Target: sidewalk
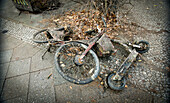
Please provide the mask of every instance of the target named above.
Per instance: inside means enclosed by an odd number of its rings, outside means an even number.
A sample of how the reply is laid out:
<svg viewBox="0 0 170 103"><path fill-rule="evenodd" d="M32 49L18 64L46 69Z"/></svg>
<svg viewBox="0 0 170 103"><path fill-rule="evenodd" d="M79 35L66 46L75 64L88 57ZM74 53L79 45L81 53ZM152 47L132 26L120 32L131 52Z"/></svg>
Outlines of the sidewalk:
<svg viewBox="0 0 170 103"><path fill-rule="evenodd" d="M41 55L43 54L43 50L40 49L21 40L14 38L13 35L8 34L2 34L4 42L1 44L3 47L0 52L1 66L1 93L1 102L6 103L26 103L24 102L33 103L71 103L77 103L84 102L88 103L89 102L96 103L98 102L103 103L107 101L109 103L123 102L127 102L131 103L136 101L149 103L154 100L159 103L160 102L156 100L162 100L152 96L148 93L138 89L131 86L120 92L117 92L113 90L108 89L104 93L100 84L97 80L89 84L85 85L77 85L67 82L56 72L51 72L55 70L53 62L53 54L47 53L44 60L41 60ZM48 76L52 73L58 74L54 78L50 77L48 80Z"/></svg>
<svg viewBox="0 0 170 103"><path fill-rule="evenodd" d="M121 91L115 91L108 88L105 93L97 80L87 85L76 85L68 82L63 79L54 68L54 54L47 53L43 61L40 56L44 53L44 49L31 41L32 35L34 33L38 30L34 28L40 25L39 21L43 19L41 14L36 15L28 14L21 14L21 16L17 16L18 12L10 3L5 4L11 5L5 8L1 8L2 12L0 22L1 20L1 26L0 30L1 34L0 42L1 41L0 48L1 46L0 53L0 75L1 73L0 80L0 102L5 103L82 103L106 103L104 102L113 103L157 103L166 103L165 99L153 95L147 91L143 91L145 87L141 88L138 83L137 87L134 87L134 81L132 84L128 84L128 87ZM160 83L155 82L155 83L151 80L153 85L162 84L164 86L161 79ZM7 33L3 33L1 32L8 29ZM145 77L139 73L138 77ZM147 83L143 82L143 85L148 85ZM52 77L48 78L51 73L52 73ZM12 11L8 8L8 7L12 7ZM150 74L146 74L146 78ZM160 76L155 76L154 79ZM144 79L138 78L140 80Z"/></svg>
<svg viewBox="0 0 170 103"><path fill-rule="evenodd" d="M6 103L26 103L24 102L33 103L65 103L72 102L70 103L91 102L100 102L102 103L107 101L108 103L119 102L144 102L148 103L152 101L153 97L149 94L133 87L129 87L123 91L119 92L114 91L109 89L103 94L102 89L97 81L86 85L77 85L64 81L60 76L56 77L57 85L54 85L52 77L48 79L48 77L52 72L54 68L53 61L53 55L48 53L45 57L45 59L41 61L41 56L43 52L42 50L29 44L22 41L14 38L14 37L7 34L0 34L4 35L4 39L3 46L6 48L1 49L0 56L2 61L1 62L1 75L1 89L2 93L1 94L1 102L2 100ZM154 98L154 100L156 99L158 98Z"/></svg>

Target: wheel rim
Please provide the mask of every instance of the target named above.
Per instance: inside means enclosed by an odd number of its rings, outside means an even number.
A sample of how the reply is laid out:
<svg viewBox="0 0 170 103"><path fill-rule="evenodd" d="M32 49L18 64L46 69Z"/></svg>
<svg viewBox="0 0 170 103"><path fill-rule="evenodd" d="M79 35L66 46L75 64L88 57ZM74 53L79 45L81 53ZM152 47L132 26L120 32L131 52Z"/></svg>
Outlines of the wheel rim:
<svg viewBox="0 0 170 103"><path fill-rule="evenodd" d="M53 39L51 35L50 34L47 29L43 29L45 30L42 30L38 32L33 35L33 41L37 43L48 43L47 37L49 40L49 41Z"/></svg>
<svg viewBox="0 0 170 103"><path fill-rule="evenodd" d="M67 80L74 83L79 84L84 84L88 83L92 81L96 78L99 73L99 61L96 54L91 50L87 53L87 54L83 59L83 64L81 65L77 65L75 62L75 58L77 55L81 55L83 52L83 51L88 47L81 43L71 42L66 44L65 44L60 47L57 51L55 57L56 68L60 74L62 76Z"/></svg>
<svg viewBox="0 0 170 103"><path fill-rule="evenodd" d="M144 53L148 52L148 51L150 47L149 43L146 41L142 41L144 40L140 41L136 44L141 46L141 48L136 48L136 51L140 53Z"/></svg>
<svg viewBox="0 0 170 103"><path fill-rule="evenodd" d="M115 80L111 79L113 78L114 75L115 77L115 73L111 74L110 74L108 78L108 83L110 88L116 90L121 90L125 87L126 81L124 77L120 80Z"/></svg>

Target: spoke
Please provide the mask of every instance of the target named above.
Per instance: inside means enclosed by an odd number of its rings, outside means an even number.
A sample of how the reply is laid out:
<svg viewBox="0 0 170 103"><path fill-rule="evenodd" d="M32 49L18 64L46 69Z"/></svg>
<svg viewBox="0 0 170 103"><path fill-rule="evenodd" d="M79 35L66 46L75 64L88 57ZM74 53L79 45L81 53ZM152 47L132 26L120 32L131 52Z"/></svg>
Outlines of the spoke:
<svg viewBox="0 0 170 103"><path fill-rule="evenodd" d="M64 51L61 52L65 52L69 53L68 50L68 48L67 50L65 46L68 46L66 45L64 46L63 47Z"/></svg>
<svg viewBox="0 0 170 103"><path fill-rule="evenodd" d="M67 57L69 56L62 54L64 55L61 55L62 60L61 58L61 60L66 61L70 60L72 58Z"/></svg>
<svg viewBox="0 0 170 103"><path fill-rule="evenodd" d="M87 69L84 65L81 67L85 68L83 69L87 76L91 74L89 74L89 70L87 70ZM84 74L84 76L85 76L85 75Z"/></svg>
<svg viewBox="0 0 170 103"><path fill-rule="evenodd" d="M76 67L78 68L77 71L78 69L77 74L78 78L82 78L81 77L80 73L81 75L80 68L79 66Z"/></svg>

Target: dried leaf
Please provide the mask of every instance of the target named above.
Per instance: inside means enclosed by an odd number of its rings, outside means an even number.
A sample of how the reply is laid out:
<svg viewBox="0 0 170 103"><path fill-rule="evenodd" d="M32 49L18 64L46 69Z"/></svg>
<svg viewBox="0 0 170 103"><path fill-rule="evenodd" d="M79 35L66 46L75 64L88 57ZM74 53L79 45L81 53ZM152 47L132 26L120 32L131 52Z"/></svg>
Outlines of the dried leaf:
<svg viewBox="0 0 170 103"><path fill-rule="evenodd" d="M98 78L101 82L102 80L102 79L99 75Z"/></svg>
<svg viewBox="0 0 170 103"><path fill-rule="evenodd" d="M96 103L98 102L94 99L92 99L91 101L92 103Z"/></svg>
<svg viewBox="0 0 170 103"><path fill-rule="evenodd" d="M72 56L72 53L69 53L66 55L71 56Z"/></svg>
<svg viewBox="0 0 170 103"><path fill-rule="evenodd" d="M128 75L128 78L132 78L132 76L130 75Z"/></svg>
<svg viewBox="0 0 170 103"><path fill-rule="evenodd" d="M166 70L170 71L170 67L166 67Z"/></svg>
<svg viewBox="0 0 170 103"><path fill-rule="evenodd" d="M141 62L143 60L140 59L137 61Z"/></svg>

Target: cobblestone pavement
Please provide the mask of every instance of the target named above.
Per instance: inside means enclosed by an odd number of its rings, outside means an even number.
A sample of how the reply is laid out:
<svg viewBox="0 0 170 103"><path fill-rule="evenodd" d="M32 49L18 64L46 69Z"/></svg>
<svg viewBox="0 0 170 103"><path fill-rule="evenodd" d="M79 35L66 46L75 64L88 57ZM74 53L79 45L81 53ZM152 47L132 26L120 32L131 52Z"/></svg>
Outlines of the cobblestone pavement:
<svg viewBox="0 0 170 103"><path fill-rule="evenodd" d="M99 102L99 103L110 102L119 102L124 103L122 102L134 103L138 102L155 103L165 103L168 96L168 78L166 68L168 66L168 62L167 53L164 49L169 41L167 38L169 34L167 25L169 25L164 18L160 18L159 21L160 25L155 25L155 19L159 19L152 13L154 11L148 11L148 9L156 11L158 6L158 1L144 1L146 2L138 1L132 1L135 5L135 9L131 11L127 17L134 22L140 25L139 30L141 30L141 34L134 36L133 39L141 40L141 39L150 41L151 46L151 50L143 56L148 60L145 62L136 62L132 68L128 82L128 87L121 91L115 91L108 88L105 93L98 80L86 85L76 85L68 82L63 79L57 72L54 67L53 60L54 55L49 53L46 54L44 60L41 59L41 55L42 55L44 51L43 47L36 44L32 42L32 34L37 31L36 27L40 25L38 17L43 15L23 14L22 13L22 17L17 16L17 17L12 16L8 13L1 14L2 19L1 17L0 21L1 25L0 31L1 35L0 64L0 98L0 102L7 103L15 103L13 102L22 103L40 103L38 102L47 103L60 103L88 102L94 103ZM162 6L163 9L161 13L166 17L165 11L167 11L165 6ZM163 32L154 33L162 29L166 30ZM12 7L16 13L12 14L16 16L18 12ZM47 77L53 72L53 76L49 78ZM150 22L149 24L153 26L152 28L146 24ZM148 4L145 6L139 6L143 4L141 3ZM161 5L167 2L162 1ZM160 59L164 61L165 62L160 62ZM143 28L147 28L147 30L143 30ZM146 15L146 18L141 16ZM20 23L21 18L23 22ZM152 5L154 7L148 7ZM31 17L29 20L28 16ZM158 17L161 15L157 15ZM151 18L153 19L146 19Z"/></svg>

